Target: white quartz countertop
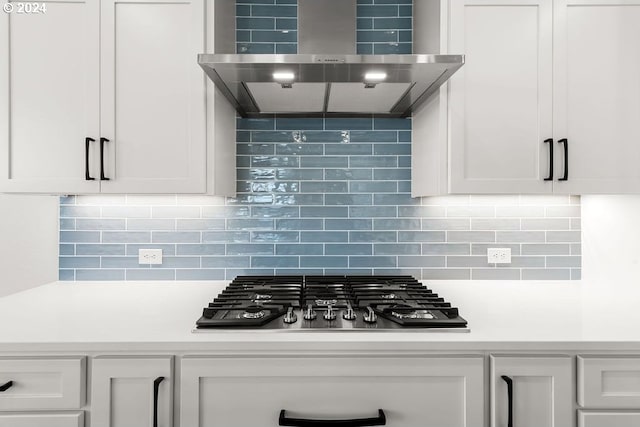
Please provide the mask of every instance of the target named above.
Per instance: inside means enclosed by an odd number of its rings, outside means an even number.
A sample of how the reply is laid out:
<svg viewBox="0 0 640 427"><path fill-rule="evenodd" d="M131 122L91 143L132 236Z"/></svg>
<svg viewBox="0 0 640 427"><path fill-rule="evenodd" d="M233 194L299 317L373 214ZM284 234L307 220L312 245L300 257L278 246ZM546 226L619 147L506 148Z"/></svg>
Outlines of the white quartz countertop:
<svg viewBox="0 0 640 427"><path fill-rule="evenodd" d="M332 351L393 350L438 351L449 350L494 351L621 350L640 351L640 291L625 285L609 286L579 282L517 281L424 281L428 286L460 309L460 313L468 322L470 332L302 332L224 331L193 333L192 329L204 306L226 286L227 281L213 282L57 282L8 296L0 299L0 351L199 351L252 351L257 348L275 352L302 351Z"/></svg>

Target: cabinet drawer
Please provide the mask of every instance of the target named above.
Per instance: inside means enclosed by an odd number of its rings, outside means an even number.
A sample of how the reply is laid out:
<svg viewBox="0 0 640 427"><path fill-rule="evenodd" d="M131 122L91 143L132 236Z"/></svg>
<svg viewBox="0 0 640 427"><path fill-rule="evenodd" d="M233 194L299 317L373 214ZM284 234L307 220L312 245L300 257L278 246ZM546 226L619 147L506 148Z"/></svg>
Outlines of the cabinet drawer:
<svg viewBox="0 0 640 427"><path fill-rule="evenodd" d="M579 422L578 427L636 427L640 425L640 412L614 412L592 411L579 411L578 414Z"/></svg>
<svg viewBox="0 0 640 427"><path fill-rule="evenodd" d="M580 406L590 408L627 408L631 409L640 408L640 356L612 357L606 357L578 356L578 402Z"/></svg>
<svg viewBox="0 0 640 427"><path fill-rule="evenodd" d="M55 409L80 409L85 402L85 358L81 357L73 358L25 358L21 359L7 358L0 358L0 385L4 385L11 381L12 385L0 394L0 411L44 410Z"/></svg>
<svg viewBox="0 0 640 427"><path fill-rule="evenodd" d="M181 427L271 427L278 424L281 410L286 410L286 417L305 419L334 420L376 418L381 408L386 414L386 427L418 426L423 427L476 427L484 424L483 358L479 357L381 357L357 358L353 357L297 358L184 358L181 367Z"/></svg>
<svg viewBox="0 0 640 427"><path fill-rule="evenodd" d="M8 413L0 414L0 427L84 427L84 416L83 412L74 412L72 413Z"/></svg>

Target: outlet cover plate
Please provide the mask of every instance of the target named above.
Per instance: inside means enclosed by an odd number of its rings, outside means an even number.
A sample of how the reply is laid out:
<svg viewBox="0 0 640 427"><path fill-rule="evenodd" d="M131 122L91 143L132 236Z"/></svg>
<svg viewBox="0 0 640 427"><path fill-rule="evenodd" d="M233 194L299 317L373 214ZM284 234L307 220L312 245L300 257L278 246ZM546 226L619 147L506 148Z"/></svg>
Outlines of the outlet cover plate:
<svg viewBox="0 0 640 427"><path fill-rule="evenodd" d="M488 263L493 264L511 264L511 248L487 248L487 259Z"/></svg>
<svg viewBox="0 0 640 427"><path fill-rule="evenodd" d="M149 265L150 264L157 265L162 264L163 260L162 261L163 256L162 249L139 249L139 264Z"/></svg>

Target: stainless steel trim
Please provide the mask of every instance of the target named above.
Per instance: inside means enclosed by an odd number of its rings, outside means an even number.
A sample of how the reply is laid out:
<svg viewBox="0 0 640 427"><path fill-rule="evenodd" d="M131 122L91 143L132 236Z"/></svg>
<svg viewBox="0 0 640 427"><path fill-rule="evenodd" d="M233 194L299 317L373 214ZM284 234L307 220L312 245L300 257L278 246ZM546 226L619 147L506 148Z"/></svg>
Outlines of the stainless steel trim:
<svg viewBox="0 0 640 427"><path fill-rule="evenodd" d="M323 114L326 114L328 109L329 99L331 92L331 88L332 84L331 83L327 83L325 92L325 96L323 104Z"/></svg>
<svg viewBox="0 0 640 427"><path fill-rule="evenodd" d="M371 328L296 328L268 329L216 328L200 329L194 326L190 332L198 334L225 333L241 334L270 333L360 333L376 332L383 333L464 333L469 333L472 331L468 328L411 328L393 329Z"/></svg>
<svg viewBox="0 0 640 427"><path fill-rule="evenodd" d="M357 9L356 0L298 0L298 52L316 54L352 54L356 52L356 39Z"/></svg>
<svg viewBox="0 0 640 427"><path fill-rule="evenodd" d="M390 65L407 64L439 64L464 65L464 55L430 54L395 55L337 55L315 54L198 54L198 62L202 65L213 65L222 63L263 64L316 64L320 63L333 65L346 64L386 64ZM350 81L362 81L358 79Z"/></svg>

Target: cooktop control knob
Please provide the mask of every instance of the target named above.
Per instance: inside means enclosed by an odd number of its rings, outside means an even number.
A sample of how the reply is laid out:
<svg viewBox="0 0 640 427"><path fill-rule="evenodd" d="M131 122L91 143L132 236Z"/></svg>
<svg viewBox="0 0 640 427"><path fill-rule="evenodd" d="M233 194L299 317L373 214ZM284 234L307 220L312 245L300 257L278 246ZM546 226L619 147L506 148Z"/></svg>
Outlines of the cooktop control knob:
<svg viewBox="0 0 640 427"><path fill-rule="evenodd" d="M313 309L311 305L309 305L307 309L304 312L303 316L304 320L311 321L315 320L317 316L316 312Z"/></svg>
<svg viewBox="0 0 640 427"><path fill-rule="evenodd" d="M371 307L367 307L368 312L364 315L363 320L367 323L375 323L377 320L377 316Z"/></svg>
<svg viewBox="0 0 640 427"><path fill-rule="evenodd" d="M336 314L331 305L328 305L327 310L323 316L324 319L328 321L332 321L336 319Z"/></svg>
<svg viewBox="0 0 640 427"><path fill-rule="evenodd" d="M356 315L354 311L350 305L344 313L343 312L343 317L345 320L352 321L356 319Z"/></svg>
<svg viewBox="0 0 640 427"><path fill-rule="evenodd" d="M292 324L296 322L297 321L297 317L295 313L294 314L293 309L294 308L290 307L289 308L283 319L284 323L288 324Z"/></svg>

